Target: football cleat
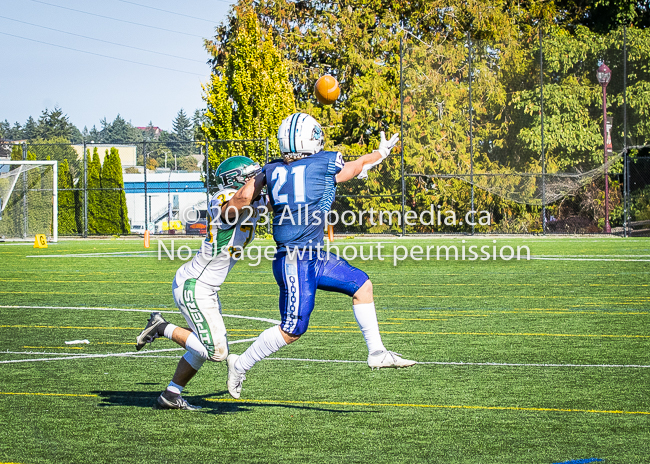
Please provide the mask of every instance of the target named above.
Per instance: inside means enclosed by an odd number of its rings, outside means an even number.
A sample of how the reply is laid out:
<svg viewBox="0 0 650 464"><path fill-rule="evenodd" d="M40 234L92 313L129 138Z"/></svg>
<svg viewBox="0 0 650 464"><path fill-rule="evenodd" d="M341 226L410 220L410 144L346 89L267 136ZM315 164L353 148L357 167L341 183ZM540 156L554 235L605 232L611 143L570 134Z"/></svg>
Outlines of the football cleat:
<svg viewBox="0 0 650 464"><path fill-rule="evenodd" d="M158 336L158 328L161 324L166 323L160 312L152 312L147 324L143 331L140 333L136 339L136 350L139 351L148 343L152 343Z"/></svg>
<svg viewBox="0 0 650 464"><path fill-rule="evenodd" d="M230 394L234 399L239 399L241 393L243 381L246 379L245 374L242 374L236 371L235 364L240 355L230 354L227 358L228 373L227 382L227 387Z"/></svg>
<svg viewBox="0 0 650 464"><path fill-rule="evenodd" d="M386 350L379 351L376 351L368 355L368 365L371 369L390 368L398 368L409 367L417 363L414 361L401 358L399 353Z"/></svg>
<svg viewBox="0 0 650 464"><path fill-rule="evenodd" d="M192 410L198 410L203 408L200 406L195 406L188 403L182 396L178 394L174 394L166 390L158 397L157 402L154 406L155 409L169 409Z"/></svg>

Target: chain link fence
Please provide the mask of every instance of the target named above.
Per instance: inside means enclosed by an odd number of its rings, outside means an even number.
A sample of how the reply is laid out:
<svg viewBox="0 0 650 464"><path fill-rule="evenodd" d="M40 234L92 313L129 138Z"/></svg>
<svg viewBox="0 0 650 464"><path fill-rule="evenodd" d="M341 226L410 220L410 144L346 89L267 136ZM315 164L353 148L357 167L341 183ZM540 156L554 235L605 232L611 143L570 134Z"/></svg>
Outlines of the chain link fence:
<svg viewBox="0 0 650 464"><path fill-rule="evenodd" d="M508 233L563 234L607 232L607 217L613 234L627 235L646 234L650 228L650 63L650 31L628 27L597 36L583 29L570 36L549 26L518 38L516 43L479 40L468 34L464 41L443 41L427 44L417 40L403 41L400 50L400 77L401 145L364 180L354 179L338 186L330 217L336 234ZM59 161L59 234L82 236L137 233L206 234L208 196L218 188L213 169L223 160L236 155L248 156L263 165L276 156L277 145L265 139L200 142L153 141L112 144L0 144L0 157ZM257 232L271 233L270 224Z"/></svg>
<svg viewBox="0 0 650 464"><path fill-rule="evenodd" d="M530 37L517 37L517 43L480 41L468 34L462 46L449 42L427 44L414 40L404 44L400 51L402 64L401 91L403 118L402 136L406 170L405 204L402 213L442 210L441 221L430 227L407 227L405 232L506 233L600 233L608 231L607 217L613 233L629 235L633 222L638 222L648 193L639 188L641 174L636 175L637 186L628 181L634 169L641 172L646 168L641 156L650 144L649 107L650 100L649 31L633 28L621 28L604 35L595 35L584 29L569 35L551 27L531 32Z"/></svg>

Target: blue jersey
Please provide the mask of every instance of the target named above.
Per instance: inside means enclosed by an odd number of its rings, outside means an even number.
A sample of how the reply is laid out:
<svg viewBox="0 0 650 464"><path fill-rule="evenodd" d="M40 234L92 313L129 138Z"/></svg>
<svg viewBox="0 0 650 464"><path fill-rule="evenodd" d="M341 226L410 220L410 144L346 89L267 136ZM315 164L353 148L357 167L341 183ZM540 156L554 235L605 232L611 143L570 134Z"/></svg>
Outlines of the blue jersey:
<svg viewBox="0 0 650 464"><path fill-rule="evenodd" d="M341 170L344 164L341 154L337 152L323 151L289 163L282 160L274 160L263 167L271 206L274 214L273 223L273 233L279 253L288 249L314 247L323 244L325 220L335 197L336 185L335 177Z"/></svg>

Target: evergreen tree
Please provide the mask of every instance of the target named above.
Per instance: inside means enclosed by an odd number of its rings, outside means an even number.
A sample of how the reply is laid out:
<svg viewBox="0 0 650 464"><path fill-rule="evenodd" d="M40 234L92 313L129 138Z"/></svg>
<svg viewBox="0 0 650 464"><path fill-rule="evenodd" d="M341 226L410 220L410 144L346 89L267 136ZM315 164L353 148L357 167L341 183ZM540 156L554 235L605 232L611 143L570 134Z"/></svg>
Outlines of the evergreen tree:
<svg viewBox="0 0 650 464"><path fill-rule="evenodd" d="M116 151L111 157L114 168L114 182L117 188L122 189L118 192L119 198L119 214L116 219L118 228L120 234L126 234L130 233L130 222L128 216L128 211L126 199L121 161L118 150L113 148L111 149Z"/></svg>
<svg viewBox="0 0 650 464"><path fill-rule="evenodd" d="M99 131L97 129L95 125L93 125L92 129L89 131L87 140L92 143L99 143L101 140L101 135Z"/></svg>
<svg viewBox="0 0 650 464"><path fill-rule="evenodd" d="M208 140L213 140L233 138L249 139L269 137L271 149L279 153L276 135L280 121L295 110L294 96L285 62L276 48L271 33L261 27L255 12L245 5L241 4L234 7L233 12L229 17L232 27L223 42L217 45L208 43L205 45L215 58L215 63L209 84L204 88L207 107L206 117L209 121L203 129ZM259 162L264 162L264 143L256 144L249 143L238 149L222 145L210 147L210 163L215 167L225 158L234 154L243 154Z"/></svg>
<svg viewBox="0 0 650 464"><path fill-rule="evenodd" d="M23 137L27 140L35 140L38 136L38 129L36 121L30 116L25 124L23 128Z"/></svg>
<svg viewBox="0 0 650 464"><path fill-rule="evenodd" d="M20 174L15 185L14 190L10 197L2 199L5 208L2 214L4 218L0 222L0 236L22 236L25 231L24 218L25 211L23 198L25 182L27 177L27 173ZM11 161L17 161L22 160L22 146L14 145L11 152ZM4 179L0 179L0 182L5 183L7 188L13 179L9 178Z"/></svg>
<svg viewBox="0 0 650 464"><path fill-rule="evenodd" d="M50 111L46 108L39 119L36 129L36 136L41 139L51 139L55 137L61 137L69 141L73 138L73 126L69 121L67 115L63 114L61 108L55 106L54 110Z"/></svg>
<svg viewBox="0 0 650 464"><path fill-rule="evenodd" d="M53 223L54 219L53 212L53 192L54 170L51 166L41 168L41 205L43 212L45 225L48 229L49 234L53 235ZM48 157L46 160L51 161ZM57 183L58 185L58 178Z"/></svg>
<svg viewBox="0 0 650 464"><path fill-rule="evenodd" d="M69 189L73 189L73 179L69 169L68 161L65 160L59 164L58 169L58 231L60 235L70 235L78 233L77 227L76 212L75 192Z"/></svg>
<svg viewBox="0 0 650 464"><path fill-rule="evenodd" d="M128 125L126 121L118 114L115 119L111 124L105 125L102 131L102 137L103 141L110 143L118 143L125 142L129 140L129 136ZM105 123L105 119L103 123Z"/></svg>
<svg viewBox="0 0 650 464"><path fill-rule="evenodd" d="M38 234L46 234L50 232L49 227L49 221L46 221L46 214L47 209L52 207L51 198L47 205L43 205L43 196L41 190L41 170L38 168L32 168L27 173L27 207L28 225L27 236ZM32 152L28 150L26 160L33 161L37 160L36 155Z"/></svg>
<svg viewBox="0 0 650 464"><path fill-rule="evenodd" d="M7 133L8 134L9 132L11 127L9 122L5 119L4 121L0 122L0 139L8 139Z"/></svg>
<svg viewBox="0 0 650 464"><path fill-rule="evenodd" d="M51 159L61 162L67 159L73 178L79 177L82 170L82 162L79 158L78 154L70 144L69 140L61 136L57 136L49 139L37 139L27 146L36 155L36 159L41 160Z"/></svg>
<svg viewBox="0 0 650 464"><path fill-rule="evenodd" d="M13 127L8 131L4 137L10 140L22 140L24 137L23 131L21 125L17 122L15 122Z"/></svg>
<svg viewBox="0 0 650 464"><path fill-rule="evenodd" d="M205 110L197 109L194 113L192 120L192 132L193 140L199 141L203 139L203 135L202 126L206 123Z"/></svg>
<svg viewBox="0 0 650 464"><path fill-rule="evenodd" d="M192 123L185 113L183 109L181 108L176 117L172 122L173 132L170 137L172 143L168 143L167 146L172 149L172 156L181 157L188 155L192 152L192 147L190 143L192 139Z"/></svg>
<svg viewBox="0 0 650 464"><path fill-rule="evenodd" d="M113 146L110 150L110 153L107 149L102 170L101 181L102 189L112 189L110 190L102 190L102 233L115 235L124 234L129 232L129 225L121 163L118 150Z"/></svg>
<svg viewBox="0 0 650 464"><path fill-rule="evenodd" d="M12 146L11 155L11 160L14 161L18 161L23 160L23 147L20 145L14 145Z"/></svg>
<svg viewBox="0 0 650 464"><path fill-rule="evenodd" d="M98 154L97 147L93 148L92 160L88 164L87 182L88 190L88 200L87 204L88 214L88 233L92 235L100 234L101 209L102 207L101 201L102 197L101 184L101 162ZM88 158L90 158L90 152L88 149Z"/></svg>
<svg viewBox="0 0 650 464"><path fill-rule="evenodd" d="M192 123L185 113L183 109L181 108L176 117L172 123L173 130L176 141L180 141L185 142L192 140Z"/></svg>
<svg viewBox="0 0 650 464"><path fill-rule="evenodd" d="M100 131L100 139L101 143L121 143L134 142L142 140L142 136L141 132L133 127L130 123L126 121L118 114L113 122L109 123L104 117L100 122L102 128Z"/></svg>

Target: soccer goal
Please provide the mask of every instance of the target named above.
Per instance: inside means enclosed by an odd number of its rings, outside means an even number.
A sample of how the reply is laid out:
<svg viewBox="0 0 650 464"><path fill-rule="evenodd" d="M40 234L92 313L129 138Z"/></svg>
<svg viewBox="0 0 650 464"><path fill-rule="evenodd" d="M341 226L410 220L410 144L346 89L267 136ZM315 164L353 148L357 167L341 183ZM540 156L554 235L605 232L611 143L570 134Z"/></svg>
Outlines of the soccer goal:
<svg viewBox="0 0 650 464"><path fill-rule="evenodd" d="M10 161L0 160L0 240L34 240L35 235L40 234L46 235L49 241L57 242L58 238L58 180L57 161Z"/></svg>

